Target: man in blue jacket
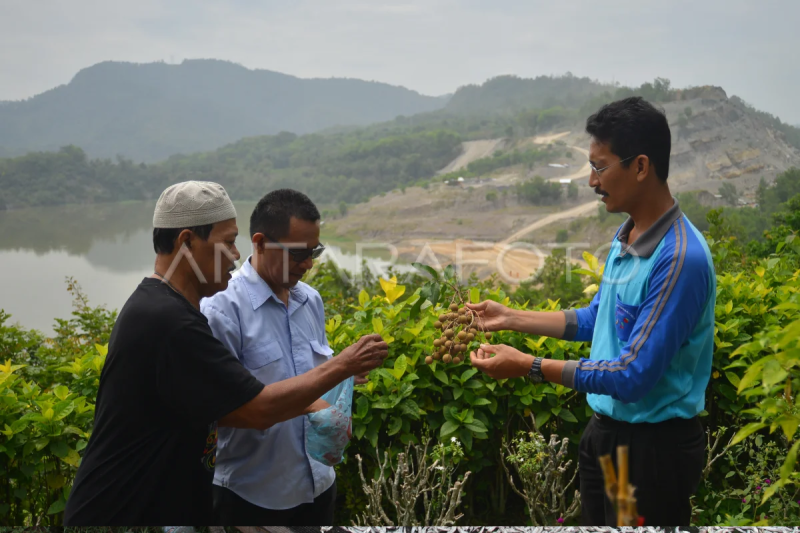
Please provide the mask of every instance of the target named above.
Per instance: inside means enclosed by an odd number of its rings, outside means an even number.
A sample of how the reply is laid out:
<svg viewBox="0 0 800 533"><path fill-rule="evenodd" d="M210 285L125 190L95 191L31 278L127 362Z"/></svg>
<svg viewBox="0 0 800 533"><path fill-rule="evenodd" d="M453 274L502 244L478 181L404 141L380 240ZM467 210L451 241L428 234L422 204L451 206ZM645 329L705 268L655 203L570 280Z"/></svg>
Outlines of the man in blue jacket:
<svg viewBox="0 0 800 533"><path fill-rule="evenodd" d="M604 492L603 477L597 458L608 453L616 460L616 446L629 445L630 483L635 486L639 514L652 526L688 526L692 517L690 500L700 480L705 457L705 435L698 416L704 409L704 394L710 377L714 343L715 271L706 240L681 211L667 184L672 137L665 115L641 98L634 97L607 104L587 120L586 130L592 138L589 157L592 170L589 183L602 198L608 212L629 214L629 218L617 231L606 260L603 281L589 307L552 313L513 310L490 300L470 307L482 315L488 330L510 330L592 343L590 359L575 361L542 360L504 345L484 345L470 356L474 366L495 379L526 376L535 382L549 381L587 393L587 400L594 413L581 439L579 453L582 518L584 525L616 525L616 515Z"/></svg>

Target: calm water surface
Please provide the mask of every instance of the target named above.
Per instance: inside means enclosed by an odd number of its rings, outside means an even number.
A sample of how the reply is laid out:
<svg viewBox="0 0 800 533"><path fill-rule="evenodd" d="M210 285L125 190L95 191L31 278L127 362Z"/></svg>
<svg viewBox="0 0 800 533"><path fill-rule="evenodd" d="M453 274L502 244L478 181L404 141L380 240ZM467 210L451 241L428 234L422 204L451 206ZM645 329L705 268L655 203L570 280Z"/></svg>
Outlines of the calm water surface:
<svg viewBox="0 0 800 533"><path fill-rule="evenodd" d="M39 207L5 212L0 210L0 308L12 315L11 322L51 334L55 318L68 318L72 309L72 298L66 289L65 278L71 276L80 284L92 305L104 305L118 310L141 280L152 273L154 260L151 227L154 202L128 202L128 203L80 206ZM343 268L352 271L356 264L355 246L326 239L323 225L322 240L327 249L323 257L333 260ZM249 253L250 244L247 232L250 214L255 204L236 202L240 233L236 244L244 260ZM379 271L390 263L378 256L369 257L366 250L364 254L372 270Z"/></svg>

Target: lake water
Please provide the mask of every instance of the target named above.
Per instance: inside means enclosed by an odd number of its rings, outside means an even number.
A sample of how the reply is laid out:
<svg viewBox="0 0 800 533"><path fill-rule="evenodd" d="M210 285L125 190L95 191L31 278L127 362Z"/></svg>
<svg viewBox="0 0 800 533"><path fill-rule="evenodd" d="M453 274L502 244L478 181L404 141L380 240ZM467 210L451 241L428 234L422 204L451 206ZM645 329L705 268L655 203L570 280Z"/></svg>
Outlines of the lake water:
<svg viewBox="0 0 800 533"><path fill-rule="evenodd" d="M55 318L69 318L72 310L72 296L67 292L66 277L73 277L81 286L91 305L102 305L119 310L141 279L152 273L155 254L152 247L152 216L155 202L125 202L127 203L80 206L42 207L11 211L0 211L0 308L12 315L11 322L51 334ZM354 245L326 239L323 225L322 240L327 249L322 259L328 258L352 272L358 263ZM256 203L236 203L240 233L237 244L243 260L249 255L250 245L247 230L250 214ZM369 256L366 249L363 254L372 270L379 272L391 263L380 255Z"/></svg>

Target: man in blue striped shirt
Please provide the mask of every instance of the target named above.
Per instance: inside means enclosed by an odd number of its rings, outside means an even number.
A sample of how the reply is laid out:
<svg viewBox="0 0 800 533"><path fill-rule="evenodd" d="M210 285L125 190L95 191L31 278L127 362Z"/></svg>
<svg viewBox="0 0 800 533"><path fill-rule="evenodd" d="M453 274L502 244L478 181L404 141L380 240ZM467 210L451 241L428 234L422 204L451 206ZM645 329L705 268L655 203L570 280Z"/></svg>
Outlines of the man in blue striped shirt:
<svg viewBox="0 0 800 533"><path fill-rule="evenodd" d="M608 104L587 120L586 131L591 135L590 162L592 169L589 185L601 196L608 212L623 212L631 215L615 234L605 265L603 282L589 307L556 313L516 311L491 301L473 305L490 330L513 330L565 339L592 342L590 359L575 361L542 360L503 345L485 345L470 355L474 366L496 379L527 376L535 382L550 381L587 393L587 400L594 413L580 443L580 487L583 525L617 525L614 510L605 495L598 457L609 453L615 461L617 445L629 445L630 483L635 486L639 514L652 526L688 526L691 519L691 499L701 478L705 452L704 432L698 417L704 408L704 395L710 376L713 353L716 280L712 257L703 236L682 213L667 184L671 137L665 114L637 96Z"/></svg>

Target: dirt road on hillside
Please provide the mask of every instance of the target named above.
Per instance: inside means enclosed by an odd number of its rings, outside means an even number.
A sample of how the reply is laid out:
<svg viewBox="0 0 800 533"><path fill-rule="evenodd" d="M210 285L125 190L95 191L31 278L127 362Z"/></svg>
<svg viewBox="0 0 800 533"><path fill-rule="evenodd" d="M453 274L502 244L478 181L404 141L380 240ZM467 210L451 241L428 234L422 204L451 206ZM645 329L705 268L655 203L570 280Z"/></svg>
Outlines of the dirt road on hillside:
<svg viewBox="0 0 800 533"><path fill-rule="evenodd" d="M529 206L504 207L500 215L496 205L491 206L493 210L481 217L482 228L464 229L471 226L470 221L463 225L461 218L485 208L490 205L483 201L483 193L472 194L464 188L458 188L442 197L421 189L391 193L371 199L369 205L354 209L348 216L351 221L350 230L375 235L394 243L399 254L405 262L419 261L437 268L450 264L462 264L464 277L475 271L481 279L497 272L505 283L516 284L536 274L552 251L550 246L518 242L530 233L555 223L596 213L599 202L595 200L555 213L542 212L540 208ZM452 172L462 169L475 160L492 156L496 150L509 149L504 138L464 142L461 154L439 172ZM526 138L516 148L522 150L552 143L568 136L569 131L548 135ZM587 179L590 169L587 162L582 168L567 175L550 179L550 181ZM473 187L510 185L520 178L516 170L508 180L496 177ZM578 146L568 146L574 153L573 161L578 161L581 156L588 157L588 151ZM432 214L429 224L437 226L435 232L428 228L420 234L419 221L427 220ZM375 222L376 218L393 221L389 229ZM588 266L578 257L572 257L572 262L583 267ZM441 239L442 236L452 237L459 235L454 239ZM559 144L559 153L565 147ZM428 238L421 237L426 233L430 234ZM467 234L476 240L466 239ZM359 219L353 218L357 211ZM509 235L501 240L494 240Z"/></svg>
<svg viewBox="0 0 800 533"><path fill-rule="evenodd" d="M531 141L536 144L547 144L553 142L562 138L570 134L570 131L567 131L554 134L537 136L532 138Z"/></svg>
<svg viewBox="0 0 800 533"><path fill-rule="evenodd" d="M487 157L491 157L495 151L501 149L505 139L501 138L475 141L469 141L462 143L462 153L437 173L443 174L463 169L470 163L475 160Z"/></svg>
<svg viewBox="0 0 800 533"><path fill-rule="evenodd" d="M410 253L421 253L426 248L437 256L462 264L466 270L475 270L481 278L494 272L498 273L507 283L517 283L535 274L551 251L531 246L531 249L513 247L514 243L532 232L564 219L576 218L596 213L599 203L596 199L567 210L548 215L517 231L499 242L484 242L459 239L442 242L409 241L401 252ZM462 154L440 172L450 172L463 168L474 160L489 156L502 147L503 139L465 142ZM572 150L581 154L587 158L587 162L578 170L568 175L552 178L548 181L588 179L590 169L587 150L577 146L567 146ZM567 131L554 134L534 137L529 141L535 144L549 144L571 134ZM587 267L581 259L573 258L574 263Z"/></svg>
<svg viewBox="0 0 800 533"><path fill-rule="evenodd" d="M581 153L587 157L587 161L581 169L573 173L566 176L561 176L549 179L549 181L554 182L559 182L562 180L568 180L572 181L580 179L588 179L589 174L591 170L588 160L588 151L582 148L575 146L568 146L573 150L577 151Z"/></svg>
<svg viewBox="0 0 800 533"><path fill-rule="evenodd" d="M561 212L549 215L519 230L500 242L500 244L507 244L515 242L526 235L535 230L540 229L560 220L567 218L574 218L581 217L596 212L599 203L595 200ZM569 148L583 154L587 159L586 164L579 170L571 174L550 179L551 182L559 182L562 180L574 180L587 178L591 170L588 160L589 153L586 149L575 146L569 146ZM567 136L571 132L567 131L551 135L535 137L532 141L537 144L546 144Z"/></svg>
<svg viewBox="0 0 800 533"><path fill-rule="evenodd" d="M548 181L554 182L558 182L561 180L568 180L572 181L577 179L588 178L591 169L588 162L589 153L586 149L576 146L568 145L569 148L583 154L587 159L587 163L577 171L569 175L552 178ZM560 133L534 137L531 141L536 144L547 144L560 139L570 134L570 131Z"/></svg>
<svg viewBox="0 0 800 533"><path fill-rule="evenodd" d="M540 229L560 220L567 218L576 218L584 216L597 211L599 204L597 200L591 201L573 208L546 216L527 226L516 232L500 242L500 244L507 244L515 242L524 236L537 229Z"/></svg>
<svg viewBox="0 0 800 533"><path fill-rule="evenodd" d="M415 240L409 241L398 247L399 254L439 269L448 264L461 265L463 278L474 272L482 279L494 273L498 274L503 281L512 285L528 279L542 267L546 258L551 253L549 248L526 245L522 247L514 247L508 243L498 243L457 239L450 241L433 241ZM580 257L572 257L572 263L584 268L589 267Z"/></svg>

